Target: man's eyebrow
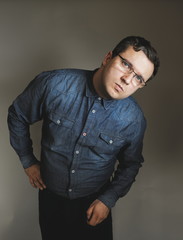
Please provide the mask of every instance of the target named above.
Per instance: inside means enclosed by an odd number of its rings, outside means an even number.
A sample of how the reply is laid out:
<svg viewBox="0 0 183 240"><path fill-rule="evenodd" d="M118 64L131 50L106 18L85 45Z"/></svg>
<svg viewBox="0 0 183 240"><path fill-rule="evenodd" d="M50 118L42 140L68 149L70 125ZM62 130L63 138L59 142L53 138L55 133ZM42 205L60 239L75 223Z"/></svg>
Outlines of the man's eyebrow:
<svg viewBox="0 0 183 240"><path fill-rule="evenodd" d="M134 67L132 63L130 62L128 62L130 61L125 58L123 58L130 66L135 74L139 77L143 79L142 80L145 82L144 78L141 74L137 74L134 70Z"/></svg>

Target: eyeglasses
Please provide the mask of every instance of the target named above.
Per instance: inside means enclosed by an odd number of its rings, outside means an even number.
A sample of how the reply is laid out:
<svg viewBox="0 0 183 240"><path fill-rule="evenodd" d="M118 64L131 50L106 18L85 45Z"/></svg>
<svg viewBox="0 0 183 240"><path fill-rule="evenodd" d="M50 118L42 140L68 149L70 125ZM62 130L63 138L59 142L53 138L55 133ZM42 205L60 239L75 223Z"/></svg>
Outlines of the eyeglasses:
<svg viewBox="0 0 183 240"><path fill-rule="evenodd" d="M118 55L121 59L122 66L123 70L122 70L124 73L129 74L134 73L134 75L132 79L133 84L136 86L142 86L142 87L147 85L143 78L137 74L135 72L133 69L132 65L124 58L120 55L118 53Z"/></svg>

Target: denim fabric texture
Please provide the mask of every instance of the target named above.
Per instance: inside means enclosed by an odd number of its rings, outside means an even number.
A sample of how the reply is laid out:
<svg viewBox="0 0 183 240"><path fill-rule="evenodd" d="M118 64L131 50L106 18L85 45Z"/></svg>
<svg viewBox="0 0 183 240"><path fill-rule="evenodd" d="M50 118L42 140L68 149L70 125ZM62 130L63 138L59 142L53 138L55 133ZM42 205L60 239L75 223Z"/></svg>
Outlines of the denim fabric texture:
<svg viewBox="0 0 183 240"><path fill-rule="evenodd" d="M120 100L106 100L99 97L94 89L92 81L93 75L95 71L76 69L62 69L44 72L38 75L15 100L9 108L8 119L8 124L10 132L10 138L11 144L17 153L24 168L27 168L36 163L40 163L42 177L48 189L53 192L70 199L74 199L92 194L95 192L100 191L99 199L110 208L114 206L117 200L128 192L144 160L142 155L143 139L146 126L146 121L142 111L134 99L130 97ZM38 161L33 152L32 142L29 129L30 125L42 119L41 157ZM100 190L110 179L110 183L101 192Z"/></svg>

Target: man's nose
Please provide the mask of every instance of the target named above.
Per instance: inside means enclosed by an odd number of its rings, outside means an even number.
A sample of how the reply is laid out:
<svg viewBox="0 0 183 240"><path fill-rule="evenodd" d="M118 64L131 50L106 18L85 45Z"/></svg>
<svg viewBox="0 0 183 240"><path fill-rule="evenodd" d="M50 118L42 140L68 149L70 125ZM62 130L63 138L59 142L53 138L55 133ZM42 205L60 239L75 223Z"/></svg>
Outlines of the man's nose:
<svg viewBox="0 0 183 240"><path fill-rule="evenodd" d="M131 82L133 77L133 72L129 73L122 74L124 75L121 77L122 81L126 83L128 86Z"/></svg>

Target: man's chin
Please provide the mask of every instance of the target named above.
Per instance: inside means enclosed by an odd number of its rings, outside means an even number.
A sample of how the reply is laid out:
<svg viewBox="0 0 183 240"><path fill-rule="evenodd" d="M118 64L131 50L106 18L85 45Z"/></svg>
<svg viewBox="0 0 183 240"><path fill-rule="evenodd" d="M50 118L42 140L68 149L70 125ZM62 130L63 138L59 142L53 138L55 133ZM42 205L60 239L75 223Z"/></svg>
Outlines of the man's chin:
<svg viewBox="0 0 183 240"><path fill-rule="evenodd" d="M120 100L126 98L126 96L122 96L124 95L117 93L119 92L114 91L110 93L108 93L108 99L115 100Z"/></svg>

